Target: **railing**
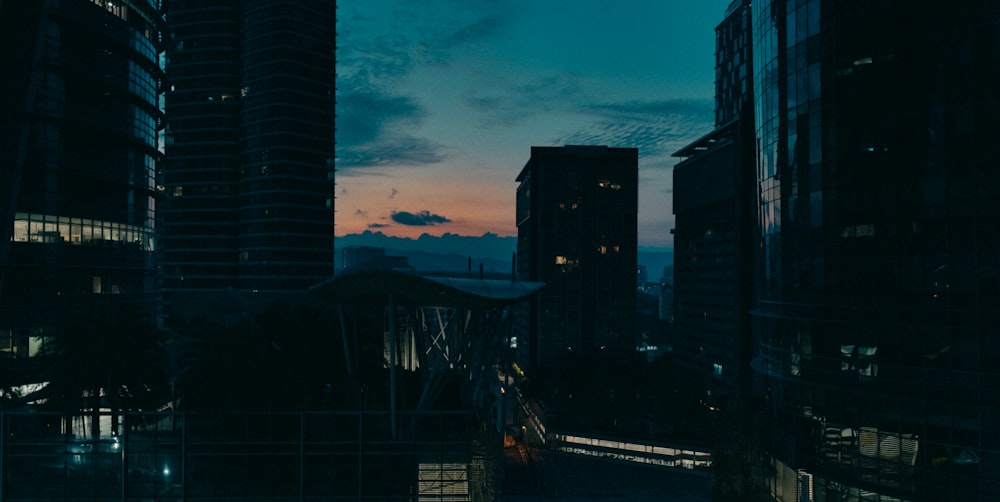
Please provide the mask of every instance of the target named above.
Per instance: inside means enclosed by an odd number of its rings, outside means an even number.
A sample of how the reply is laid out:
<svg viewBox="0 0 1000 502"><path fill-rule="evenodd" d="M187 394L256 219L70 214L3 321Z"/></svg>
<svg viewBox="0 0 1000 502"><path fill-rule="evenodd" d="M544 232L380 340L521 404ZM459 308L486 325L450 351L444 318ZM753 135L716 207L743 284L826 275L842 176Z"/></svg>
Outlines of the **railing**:
<svg viewBox="0 0 1000 502"><path fill-rule="evenodd" d="M496 432L485 436L473 414L464 412L397 412L401 432L393 438L388 411L354 411L286 413L127 413L117 416L113 431L111 413L100 414L102 434L92 438L90 417L13 411L0 413L0 470L2 477L0 500L11 501L48 499L71 500L259 500L280 501L385 499L390 500L437 500L445 488L427 477L426 472L465 470L466 475L448 477L448 500L490 500L495 497L498 474L496 459L488 457L500 455L501 438Z"/></svg>

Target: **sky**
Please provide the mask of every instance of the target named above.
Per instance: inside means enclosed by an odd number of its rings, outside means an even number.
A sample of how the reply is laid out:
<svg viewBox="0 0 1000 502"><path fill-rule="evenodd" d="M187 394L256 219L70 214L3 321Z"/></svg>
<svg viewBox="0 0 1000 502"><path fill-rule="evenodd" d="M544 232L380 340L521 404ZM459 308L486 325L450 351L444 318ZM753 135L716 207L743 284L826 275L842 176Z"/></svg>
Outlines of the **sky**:
<svg viewBox="0 0 1000 502"><path fill-rule="evenodd" d="M515 179L529 158L531 146L596 145L639 148L639 246L648 250L672 247L672 168L679 160L670 154L713 129L714 27L721 21L729 0L347 0L338 0L337 69L337 236L375 230L389 236L415 238L422 234L515 236Z"/></svg>

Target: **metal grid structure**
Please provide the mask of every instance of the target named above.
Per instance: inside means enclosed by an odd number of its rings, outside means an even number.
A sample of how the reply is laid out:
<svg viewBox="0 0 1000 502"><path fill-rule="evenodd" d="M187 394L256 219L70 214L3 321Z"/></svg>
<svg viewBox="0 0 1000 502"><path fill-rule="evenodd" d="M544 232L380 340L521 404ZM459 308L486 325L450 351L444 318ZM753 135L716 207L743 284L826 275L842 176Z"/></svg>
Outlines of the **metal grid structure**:
<svg viewBox="0 0 1000 502"><path fill-rule="evenodd" d="M187 501L227 500L308 501L312 500L461 501L496 500L496 453L489 443L499 443L494 434L483 435L474 413L453 411L397 412L397 418L413 425L414 436L394 440L388 411L351 411L339 412L265 413L186 413L182 412L126 413L121 417L123 433L119 436L105 435L95 439L64 430L65 417L57 413L9 412L0 413L0 469L3 481L0 501L71 500L136 500Z"/></svg>

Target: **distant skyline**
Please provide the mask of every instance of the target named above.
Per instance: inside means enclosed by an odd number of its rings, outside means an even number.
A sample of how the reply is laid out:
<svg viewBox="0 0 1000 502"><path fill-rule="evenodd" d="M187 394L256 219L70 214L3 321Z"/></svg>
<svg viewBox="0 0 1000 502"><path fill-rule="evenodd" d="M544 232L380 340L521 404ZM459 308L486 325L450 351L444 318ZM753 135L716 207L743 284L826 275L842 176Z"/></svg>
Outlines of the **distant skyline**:
<svg viewBox="0 0 1000 502"><path fill-rule="evenodd" d="M515 235L514 204L515 178L530 155L530 147L588 144L639 148L639 246L647 248L672 247L672 168L678 161L669 154L711 130L713 120L714 28L722 19L729 0L637 0L615 4L598 0L572 2L513 0L427 0L416 5L405 0L342 0L338 2L337 97L337 236L376 230L390 236L416 238L422 234Z"/></svg>

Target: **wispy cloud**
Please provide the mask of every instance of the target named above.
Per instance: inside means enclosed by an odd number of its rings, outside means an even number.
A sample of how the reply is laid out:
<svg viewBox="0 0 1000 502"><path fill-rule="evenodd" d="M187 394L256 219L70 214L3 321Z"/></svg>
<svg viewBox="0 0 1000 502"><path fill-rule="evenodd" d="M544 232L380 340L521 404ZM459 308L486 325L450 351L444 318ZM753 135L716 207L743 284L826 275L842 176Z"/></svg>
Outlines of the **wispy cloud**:
<svg viewBox="0 0 1000 502"><path fill-rule="evenodd" d="M479 113L485 126L494 126L509 127L531 119L534 115L556 111L575 112L577 103L587 101L583 97L580 76L565 72L551 72L529 78L494 75L477 75L480 80L488 83L485 87L462 97L466 106Z"/></svg>
<svg viewBox="0 0 1000 502"><path fill-rule="evenodd" d="M584 128L556 138L555 144L598 144L611 146L639 148L641 157L655 157L668 156L687 144L709 132L713 126L713 103L709 100L667 100L646 102L636 101L617 103L598 103L582 107L580 111L595 118Z"/></svg>
<svg viewBox="0 0 1000 502"><path fill-rule="evenodd" d="M337 166L340 170L388 165L406 165L410 166L432 164L440 162L446 158L443 152L444 147L434 142L421 138L403 136L383 138L378 141L354 146L338 145L337 152Z"/></svg>
<svg viewBox="0 0 1000 502"><path fill-rule="evenodd" d="M392 225L381 223L371 223L367 225L368 230L369 229L378 229L390 227Z"/></svg>
<svg viewBox="0 0 1000 502"><path fill-rule="evenodd" d="M343 169L392 164L399 165L416 165L440 162L444 157L442 146L432 141L407 134L408 130L421 122L426 115L426 110L411 97L392 95L352 79L341 84L342 88L338 94L337 139L337 154L338 168Z"/></svg>
<svg viewBox="0 0 1000 502"><path fill-rule="evenodd" d="M426 210L414 213L403 211L393 211L390 218L395 222L403 225L414 226L426 226L452 222L449 218L439 215L433 214Z"/></svg>
<svg viewBox="0 0 1000 502"><path fill-rule="evenodd" d="M338 93L337 104L338 144L355 145L367 143L380 137L385 127L400 122L411 124L417 123L426 115L426 111L412 97L396 96L360 85L355 80L339 83L342 88Z"/></svg>

